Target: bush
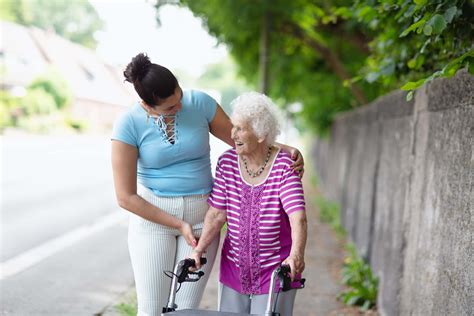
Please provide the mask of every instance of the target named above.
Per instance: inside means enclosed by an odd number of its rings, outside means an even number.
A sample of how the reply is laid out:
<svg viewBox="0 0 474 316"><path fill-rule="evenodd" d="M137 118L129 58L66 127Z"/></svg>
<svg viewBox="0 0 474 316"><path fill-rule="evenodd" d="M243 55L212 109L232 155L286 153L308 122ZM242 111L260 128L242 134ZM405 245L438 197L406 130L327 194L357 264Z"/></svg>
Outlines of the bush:
<svg viewBox="0 0 474 316"><path fill-rule="evenodd" d="M0 91L0 130L10 126L14 126L16 125L18 113L22 111L19 107L19 99L11 95L5 91Z"/></svg>
<svg viewBox="0 0 474 316"><path fill-rule="evenodd" d="M346 233L344 229L341 224L340 217L340 209L339 205L335 202L330 201L321 196L315 197L315 203L319 210L319 217L321 222L330 224L330 225L334 230L339 237L343 237Z"/></svg>
<svg viewBox="0 0 474 316"><path fill-rule="evenodd" d="M82 132L86 130L88 127L88 126L87 122L83 120L79 120L75 119L68 117L70 118L66 118L65 121L66 125L72 128L76 131L78 132Z"/></svg>
<svg viewBox="0 0 474 316"><path fill-rule="evenodd" d="M358 255L355 248L351 243L347 247L349 255L345 260L342 272L342 283L348 286L350 288L339 295L340 297L345 304L361 306L362 310L367 310L373 307L375 307L376 303L378 288L378 278L373 276L370 266L361 259Z"/></svg>
<svg viewBox="0 0 474 316"><path fill-rule="evenodd" d="M33 90L37 89L41 89L51 95L54 99L55 105L57 109L62 109L67 107L70 103L72 99L72 95L66 81L62 77L60 74L53 70L50 70L41 76L37 78L32 82L28 88Z"/></svg>
<svg viewBox="0 0 474 316"><path fill-rule="evenodd" d="M57 110L56 104L53 96L46 91L40 88L35 88L33 89L28 89L26 95L20 100L21 108L23 108L26 115L29 116L41 114L50 114Z"/></svg>

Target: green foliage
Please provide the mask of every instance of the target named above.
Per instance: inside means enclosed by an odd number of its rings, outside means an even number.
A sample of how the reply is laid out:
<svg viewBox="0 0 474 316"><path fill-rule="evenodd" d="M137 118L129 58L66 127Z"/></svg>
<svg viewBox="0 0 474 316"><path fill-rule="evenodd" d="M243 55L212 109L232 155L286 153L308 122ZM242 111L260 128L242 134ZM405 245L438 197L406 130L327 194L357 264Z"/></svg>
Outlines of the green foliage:
<svg viewBox="0 0 474 316"><path fill-rule="evenodd" d="M0 0L0 5L1 9L0 18L2 19L29 26L35 26L45 30L52 29L58 34L74 42L90 48L95 48L97 43L94 37L94 33L103 28L103 23L92 5L86 0L76 0L72 1L58 0Z"/></svg>
<svg viewBox="0 0 474 316"><path fill-rule="evenodd" d="M459 0L359 0L355 1L343 0L330 1L326 0L266 0L252 1L248 0L232 1L206 0L158 0L156 7L172 3L188 7L195 15L203 19L203 23L219 41L227 44L239 67L240 74L253 86L257 86L259 63L260 39L263 17L270 14L270 96L283 106L300 101L304 107L298 117L310 128L320 134L327 132L336 114L366 103L394 89L402 88L410 91L408 97L413 96L413 90L437 77L450 77L463 67L473 70L473 1Z"/></svg>
<svg viewBox="0 0 474 316"><path fill-rule="evenodd" d="M58 109L63 109L67 107L70 103L72 99L72 94L65 79L61 77L59 73L53 70L51 70L33 80L33 82L29 85L28 89L34 90L37 89L41 89L54 98L55 106Z"/></svg>
<svg viewBox="0 0 474 316"><path fill-rule="evenodd" d="M135 316L137 312L137 307L136 303L134 304L130 304L122 303L118 305L117 304L116 308L120 315L125 316Z"/></svg>
<svg viewBox="0 0 474 316"><path fill-rule="evenodd" d="M316 205L319 211L319 218L321 222L330 224L330 225L339 237L344 237L346 233L344 229L341 224L340 217L340 209L339 205L335 202L330 201L321 196L317 196L319 197L314 198L315 205Z"/></svg>
<svg viewBox="0 0 474 316"><path fill-rule="evenodd" d="M271 12L270 53L270 67L269 71L270 85L269 95L284 108L289 104L297 102L304 104L304 109L296 116L302 120L304 126L321 133L327 131L333 119L335 113L349 109L361 103L354 98L350 89L343 85L343 79L350 79L363 64L367 54L351 41L338 41L340 33L349 36L359 31L350 26L345 28L329 25L330 21L324 21L325 14L322 8L327 6L324 1L297 0L288 2L284 0L266 1L251 1L183 0L178 3L187 7L197 16L201 17L205 26L219 41L227 44L232 55L239 67L239 73L255 89L258 79L260 39L260 31L263 17L267 12ZM378 95L376 87L361 87L363 94L370 99ZM333 60L340 62L344 69L338 73L335 68ZM157 8L166 3L171 1L158 1ZM351 1L335 1L342 3L349 4ZM316 50L314 43L322 47ZM324 54L327 50L330 54Z"/></svg>
<svg viewBox="0 0 474 316"><path fill-rule="evenodd" d="M64 121L66 125L78 132L83 132L88 129L88 125L87 121L82 120L78 120L70 117L66 117Z"/></svg>
<svg viewBox="0 0 474 316"><path fill-rule="evenodd" d="M72 99L72 95L65 81L55 71L51 71L37 78L27 87L25 95L21 97L16 97L5 91L0 91L0 130L10 127L18 127L33 132L47 132L55 129L67 127L71 128L77 131L84 131L88 125L84 122L65 117L64 109L66 109Z"/></svg>
<svg viewBox="0 0 474 316"><path fill-rule="evenodd" d="M15 97L11 95L5 91L0 90L0 131L9 126L15 126L17 121L17 116L19 105L19 98Z"/></svg>
<svg viewBox="0 0 474 316"><path fill-rule="evenodd" d="M472 2L463 0L437 0L427 1L393 0L365 1L358 0L350 9L351 14L344 18L355 20L364 25L373 39L370 45L372 52L361 72L362 76L369 82L380 82L385 88L399 88L411 91L406 98L410 99L413 95L412 91L432 80L439 77L449 78L455 74L458 69L468 67L474 63L474 48L472 39L474 38L474 9Z"/></svg>
<svg viewBox="0 0 474 316"><path fill-rule="evenodd" d="M53 96L46 91L40 88L28 89L26 94L20 101L20 105L24 112L26 116L29 116L41 114L49 114L53 113L57 109L56 104Z"/></svg>
<svg viewBox="0 0 474 316"><path fill-rule="evenodd" d="M378 287L378 278L374 276L369 265L362 260L358 255L355 248L351 243L347 247L349 255L345 260L343 269L342 270L342 283L346 285L349 289L340 294L340 297L345 304L361 306L362 310L367 310L375 306L376 302Z"/></svg>

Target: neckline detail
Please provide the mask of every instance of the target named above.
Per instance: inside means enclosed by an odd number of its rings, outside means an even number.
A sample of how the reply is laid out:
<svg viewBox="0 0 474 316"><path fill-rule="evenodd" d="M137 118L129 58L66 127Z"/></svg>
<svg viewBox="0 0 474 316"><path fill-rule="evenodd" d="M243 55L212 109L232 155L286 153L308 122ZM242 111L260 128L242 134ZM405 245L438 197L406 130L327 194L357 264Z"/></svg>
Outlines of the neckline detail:
<svg viewBox="0 0 474 316"><path fill-rule="evenodd" d="M248 183L245 179L242 173L242 171L240 165L240 157L236 152L237 158L237 164L239 172L239 176L241 177L243 183L249 186L254 187L256 187L265 184L272 171L274 164L277 158L281 151L281 148L277 146L275 146L277 149L277 151L270 165L268 174L266 176L260 183L254 184Z"/></svg>

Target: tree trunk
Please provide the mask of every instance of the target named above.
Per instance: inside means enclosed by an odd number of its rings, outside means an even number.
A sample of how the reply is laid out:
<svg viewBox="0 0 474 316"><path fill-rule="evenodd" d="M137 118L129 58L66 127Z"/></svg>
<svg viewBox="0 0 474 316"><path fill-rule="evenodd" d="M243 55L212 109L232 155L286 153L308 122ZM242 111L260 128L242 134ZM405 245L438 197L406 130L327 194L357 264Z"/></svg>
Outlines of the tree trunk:
<svg viewBox="0 0 474 316"><path fill-rule="evenodd" d="M268 94L269 86L269 75L270 53L270 47L271 17L271 13L267 8L262 17L262 21L260 38L259 65L259 77L260 75L259 84L259 88L260 92L264 94Z"/></svg>

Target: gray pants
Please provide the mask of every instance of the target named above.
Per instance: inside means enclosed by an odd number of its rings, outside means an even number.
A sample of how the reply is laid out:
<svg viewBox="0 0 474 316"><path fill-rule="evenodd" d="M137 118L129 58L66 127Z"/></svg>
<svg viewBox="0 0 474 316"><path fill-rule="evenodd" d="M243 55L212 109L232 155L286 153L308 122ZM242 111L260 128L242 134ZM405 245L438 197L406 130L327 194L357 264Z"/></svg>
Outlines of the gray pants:
<svg viewBox="0 0 474 316"><path fill-rule="evenodd" d="M228 312L254 314L264 314L267 306L268 294L260 295L250 295L242 294L220 283L219 284L219 311ZM275 311L281 314L281 316L293 316L293 307L297 290L294 289L286 292L280 292L278 296L277 306Z"/></svg>

